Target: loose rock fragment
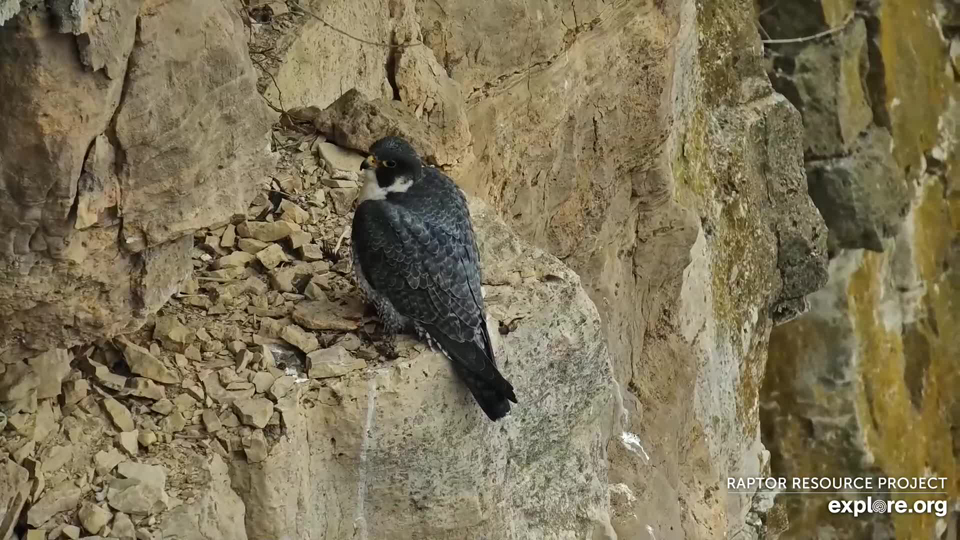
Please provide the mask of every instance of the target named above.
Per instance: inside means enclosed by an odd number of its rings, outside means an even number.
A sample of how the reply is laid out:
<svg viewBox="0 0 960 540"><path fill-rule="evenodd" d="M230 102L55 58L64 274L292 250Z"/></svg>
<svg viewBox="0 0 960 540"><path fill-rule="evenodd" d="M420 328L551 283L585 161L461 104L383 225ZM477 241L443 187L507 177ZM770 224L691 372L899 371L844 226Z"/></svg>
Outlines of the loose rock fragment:
<svg viewBox="0 0 960 540"><path fill-rule="evenodd" d="M362 343L359 337L356 334L350 333L345 335L335 344L342 346L347 350L352 352L355 351L361 347Z"/></svg>
<svg viewBox="0 0 960 540"><path fill-rule="evenodd" d="M138 443L145 448L149 447L157 442L158 438L155 432L151 430L142 430L138 436Z"/></svg>
<svg viewBox="0 0 960 540"><path fill-rule="evenodd" d="M97 475L103 476L111 472L118 464L124 460L123 455L114 448L111 448L107 451L99 451L94 457Z"/></svg>
<svg viewBox="0 0 960 540"><path fill-rule="evenodd" d="M110 521L112 514L107 510L89 502L84 502L78 513L78 517L84 529L92 534L98 534Z"/></svg>
<svg viewBox="0 0 960 540"><path fill-rule="evenodd" d="M199 402L204 400L206 396L201 386L196 383L192 381L188 381L183 383L182 387L186 393Z"/></svg>
<svg viewBox="0 0 960 540"><path fill-rule="evenodd" d="M158 318L154 327L153 338L161 343L164 349L181 354L195 339L195 334L187 327L180 323L176 316L169 315Z"/></svg>
<svg viewBox="0 0 960 540"><path fill-rule="evenodd" d="M276 379L268 372L257 372L251 379L257 393L264 393L268 391Z"/></svg>
<svg viewBox="0 0 960 540"><path fill-rule="evenodd" d="M79 540L81 532L80 528L74 525L65 525L62 530L62 534L66 537L72 540Z"/></svg>
<svg viewBox="0 0 960 540"><path fill-rule="evenodd" d="M235 251L229 255L219 258L215 264L216 269L237 268L245 267L256 259L256 255L243 251Z"/></svg>
<svg viewBox="0 0 960 540"><path fill-rule="evenodd" d="M266 269L270 270L285 262L290 262L282 247L278 244L271 244L270 246L258 252L255 256Z"/></svg>
<svg viewBox="0 0 960 540"><path fill-rule="evenodd" d="M296 384L296 379L292 376L286 375L275 380L269 389L269 397L275 401L278 401L286 396Z"/></svg>
<svg viewBox="0 0 960 540"><path fill-rule="evenodd" d="M163 363L147 350L124 339L119 340L123 346L124 356L131 371L142 376L162 383L171 384L177 383L179 379Z"/></svg>
<svg viewBox="0 0 960 540"><path fill-rule="evenodd" d="M328 262L321 261L310 263L300 263L296 264L272 271L270 275L271 286L275 289L281 292L293 293L297 291L297 284L309 276L318 273L328 272L330 266Z"/></svg>
<svg viewBox="0 0 960 540"><path fill-rule="evenodd" d="M45 400L40 402L36 409L36 413L34 416L35 423L32 438L39 443L43 442L49 435L57 430L59 421L61 417L61 412L59 406L55 404L54 400Z"/></svg>
<svg viewBox="0 0 960 540"><path fill-rule="evenodd" d="M329 301L325 295L321 295L316 300L298 303L291 316L295 322L304 327L314 330L341 331L352 331L358 328L357 322L344 318L339 312L343 312L343 309Z"/></svg>
<svg viewBox="0 0 960 540"><path fill-rule="evenodd" d="M182 393L175 398L173 402L177 409L182 413L186 413L190 411L196 407L198 402L193 397L186 393Z"/></svg>
<svg viewBox="0 0 960 540"><path fill-rule="evenodd" d="M302 230L297 224L286 221L268 222L258 222L248 221L241 224L237 227L237 233L241 236L247 238L252 238L264 242L275 242L289 236L294 232Z"/></svg>
<svg viewBox="0 0 960 540"><path fill-rule="evenodd" d="M365 157L360 154L328 142L323 142L318 144L318 151L321 157L334 169L357 173Z"/></svg>
<svg viewBox="0 0 960 540"><path fill-rule="evenodd" d="M199 349L196 346L192 345L186 348L184 352L185 357L189 360L195 361L197 362L202 361L202 357Z"/></svg>
<svg viewBox="0 0 960 540"><path fill-rule="evenodd" d="M173 412L161 421L161 429L168 433L177 433L183 430L186 425L186 420L180 412Z"/></svg>
<svg viewBox="0 0 960 540"><path fill-rule="evenodd" d="M122 431L131 431L135 429L135 425L131 413L123 404L112 398L104 398L103 405L107 413L116 426Z"/></svg>
<svg viewBox="0 0 960 540"><path fill-rule="evenodd" d="M45 399L57 397L61 392L61 384L63 380L70 371L70 353L65 349L53 349L26 361L38 379L37 389L37 399Z"/></svg>
<svg viewBox="0 0 960 540"><path fill-rule="evenodd" d="M20 464L24 463L26 459L33 455L36 447L36 441L32 440L29 440L21 446L14 452L13 456L15 461Z"/></svg>
<svg viewBox="0 0 960 540"><path fill-rule="evenodd" d="M139 450L138 443L139 431L137 430L126 432L118 434L118 444L129 456L133 457L137 455Z"/></svg>
<svg viewBox="0 0 960 540"><path fill-rule="evenodd" d="M282 339L306 353L311 353L319 348L319 341L315 336L307 332L298 326L294 325L288 325L282 331L280 335Z"/></svg>
<svg viewBox="0 0 960 540"><path fill-rule="evenodd" d="M71 481L65 481L48 491L39 501L34 503L27 513L27 524L36 528L45 523L56 514L67 511L74 510L78 503L82 493L79 487Z"/></svg>
<svg viewBox="0 0 960 540"><path fill-rule="evenodd" d="M309 378L324 378L340 376L355 370L366 368L366 362L362 359L354 356L342 346L338 345L332 347L316 351L306 355L309 363L308 374Z"/></svg>
<svg viewBox="0 0 960 540"><path fill-rule="evenodd" d="M63 387L64 403L66 405L72 405L78 403L87 396L90 388L89 382L85 379L79 379L64 383Z"/></svg>
<svg viewBox="0 0 960 540"><path fill-rule="evenodd" d="M260 241L252 238L241 238L238 242L238 248L244 252L255 255L255 254L269 246L269 243Z"/></svg>
<svg viewBox="0 0 960 540"><path fill-rule="evenodd" d="M297 194L303 191L303 182L299 176L291 175L277 180L282 191L293 194Z"/></svg>
<svg viewBox="0 0 960 540"><path fill-rule="evenodd" d="M170 414L175 408L173 402L167 399L161 399L155 403L151 406L151 410L157 413L165 416Z"/></svg>
<svg viewBox="0 0 960 540"><path fill-rule="evenodd" d="M243 350L238 352L235 358L237 371L245 370L249 364L253 361L254 355L251 351L247 350Z"/></svg>
<svg viewBox="0 0 960 540"><path fill-rule="evenodd" d="M22 362L18 362L7 366L4 376L0 378L0 401L11 401L26 398L30 393L35 391L40 382L38 377L28 365Z"/></svg>
<svg viewBox="0 0 960 540"><path fill-rule="evenodd" d="M313 238L311 234L306 232L299 232L292 234L289 238L289 242L290 248L296 250L311 242Z"/></svg>
<svg viewBox="0 0 960 540"><path fill-rule="evenodd" d="M330 189L329 193L335 212L339 215L346 215L350 210L359 192L359 188L355 187L349 188L338 188Z"/></svg>
<svg viewBox="0 0 960 540"><path fill-rule="evenodd" d="M316 261L321 261L324 257L323 249L320 245L309 243L300 246L298 249L298 253L303 260L311 262Z"/></svg>
<svg viewBox="0 0 960 540"><path fill-rule="evenodd" d="M349 188L356 187L357 183L355 180L342 178L330 177L332 178L322 178L321 183L324 187L331 188Z"/></svg>
<svg viewBox="0 0 960 540"><path fill-rule="evenodd" d="M157 513L167 508L168 498L165 489L166 473L164 467L142 464L138 464L128 461L120 464L117 468L118 473L125 478L115 479L109 486L107 492L107 501L113 509L129 514L146 514Z"/></svg>
<svg viewBox="0 0 960 540"><path fill-rule="evenodd" d="M249 389L232 391L229 390L222 385L217 373L213 371L202 380L206 394L210 397L212 401L223 404L231 404L238 399L246 399L252 397L256 391L251 384Z"/></svg>
<svg viewBox="0 0 960 540"><path fill-rule="evenodd" d="M259 349L256 351L260 354L262 358L261 363L266 367L274 367L276 364L274 356L272 350L269 346L263 345L258 345Z"/></svg>
<svg viewBox="0 0 960 540"><path fill-rule="evenodd" d="M117 391L121 391L126 386L126 378L110 372L108 368L102 364L86 357L81 357L78 364L82 371L95 377L100 384L109 389Z"/></svg>
<svg viewBox="0 0 960 540"><path fill-rule="evenodd" d="M242 438L242 443L248 462L255 463L264 461L268 454L268 450L266 440L261 429L256 429L250 436Z"/></svg>
<svg viewBox="0 0 960 540"><path fill-rule="evenodd" d="M129 516L119 511L114 517L114 520L111 529L111 535L122 540L136 540L136 530Z"/></svg>
<svg viewBox="0 0 960 540"><path fill-rule="evenodd" d="M223 426L229 428L234 428L239 426L240 424L239 418L233 412L227 411L220 415L220 421Z"/></svg>
<svg viewBox="0 0 960 540"><path fill-rule="evenodd" d="M0 459L0 510L4 511L0 513L0 538L8 537L16 524L29 494L30 482L28 471L14 462L7 459Z"/></svg>
<svg viewBox="0 0 960 540"><path fill-rule="evenodd" d="M152 380L141 377L134 377L126 380L125 392L130 395L150 399L154 401L164 399L165 395L165 391L164 387L159 385Z"/></svg>
<svg viewBox="0 0 960 540"><path fill-rule="evenodd" d="M279 206L279 210L282 214L280 219L298 224L306 223L310 218L309 213L296 204L288 200L283 200Z"/></svg>
<svg viewBox="0 0 960 540"><path fill-rule="evenodd" d="M205 409L202 414L202 420L206 430L210 433L214 433L218 431L223 427L218 416L217 416L216 412L210 409Z"/></svg>
<svg viewBox="0 0 960 540"><path fill-rule="evenodd" d="M249 398L251 399L238 400L234 402L234 407L242 423L253 427L262 428L266 426L273 412L273 403L267 399L261 398Z"/></svg>
<svg viewBox="0 0 960 540"><path fill-rule="evenodd" d="M236 228L233 224L229 224L226 228L220 240L220 246L226 248L232 248L236 240Z"/></svg>
<svg viewBox="0 0 960 540"><path fill-rule="evenodd" d="M73 456L73 452L70 447L62 445L58 445L50 448L43 454L40 471L47 473L55 472L68 463Z"/></svg>

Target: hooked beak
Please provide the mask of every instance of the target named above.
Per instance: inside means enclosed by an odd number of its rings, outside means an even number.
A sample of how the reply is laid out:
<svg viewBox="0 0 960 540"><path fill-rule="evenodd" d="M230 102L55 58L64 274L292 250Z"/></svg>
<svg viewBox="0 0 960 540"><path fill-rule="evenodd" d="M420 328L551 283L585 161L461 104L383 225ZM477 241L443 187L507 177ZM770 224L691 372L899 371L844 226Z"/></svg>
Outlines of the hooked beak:
<svg viewBox="0 0 960 540"><path fill-rule="evenodd" d="M368 169L373 169L377 168L378 164L376 157L371 155L365 159L362 163L360 167L361 171Z"/></svg>

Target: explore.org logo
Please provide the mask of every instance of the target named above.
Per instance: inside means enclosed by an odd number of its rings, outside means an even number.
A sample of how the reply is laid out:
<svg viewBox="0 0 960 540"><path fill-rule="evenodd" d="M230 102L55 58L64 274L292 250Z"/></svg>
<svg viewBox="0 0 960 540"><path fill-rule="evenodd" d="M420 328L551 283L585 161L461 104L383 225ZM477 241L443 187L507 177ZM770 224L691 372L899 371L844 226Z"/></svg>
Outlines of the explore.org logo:
<svg viewBox="0 0 960 540"><path fill-rule="evenodd" d="M832 514L850 514L855 517L862 514L933 514L939 517L946 517L948 508L946 500L917 500L911 503L904 500L888 500L874 499L870 495L864 500L829 500L827 507Z"/></svg>
<svg viewBox="0 0 960 540"><path fill-rule="evenodd" d="M798 477L794 478L772 477L727 478L728 493L751 495L762 493L778 496L830 496L827 505L828 511L834 514L849 514L855 517L865 514L933 514L939 517L946 517L948 509L946 485L947 479L942 477ZM929 499L933 495L941 495L941 499Z"/></svg>

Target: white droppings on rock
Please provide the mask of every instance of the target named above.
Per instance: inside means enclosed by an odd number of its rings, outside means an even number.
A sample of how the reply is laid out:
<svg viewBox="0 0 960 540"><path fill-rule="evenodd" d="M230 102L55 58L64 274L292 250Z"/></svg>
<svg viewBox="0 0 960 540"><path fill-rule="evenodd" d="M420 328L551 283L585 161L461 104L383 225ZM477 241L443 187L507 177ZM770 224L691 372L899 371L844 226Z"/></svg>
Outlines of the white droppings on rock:
<svg viewBox="0 0 960 540"><path fill-rule="evenodd" d="M637 435L629 432L623 432L621 435L621 441L626 448L632 452L642 457L647 464L651 459L643 447L639 438Z"/></svg>
<svg viewBox="0 0 960 540"><path fill-rule="evenodd" d="M358 470L357 503L354 518L354 524L360 539L364 540L368 538L365 510L365 501L367 493L367 453L372 444L371 433L375 416L376 396L376 379L370 379L368 383L367 396L367 408L364 429L362 435L360 462Z"/></svg>

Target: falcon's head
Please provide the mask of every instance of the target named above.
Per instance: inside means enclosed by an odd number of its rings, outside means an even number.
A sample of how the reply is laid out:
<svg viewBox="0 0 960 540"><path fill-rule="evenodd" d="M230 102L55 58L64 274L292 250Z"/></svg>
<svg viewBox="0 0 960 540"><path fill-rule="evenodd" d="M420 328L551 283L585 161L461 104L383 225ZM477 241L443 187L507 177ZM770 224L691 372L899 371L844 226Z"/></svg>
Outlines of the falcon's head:
<svg viewBox="0 0 960 540"><path fill-rule="evenodd" d="M415 182L421 177L422 166L419 156L410 144L402 138L390 136L380 139L373 144L370 149L370 156L361 164L361 175L364 179L364 184L359 201L371 199L385 199L389 193L403 193Z"/></svg>

